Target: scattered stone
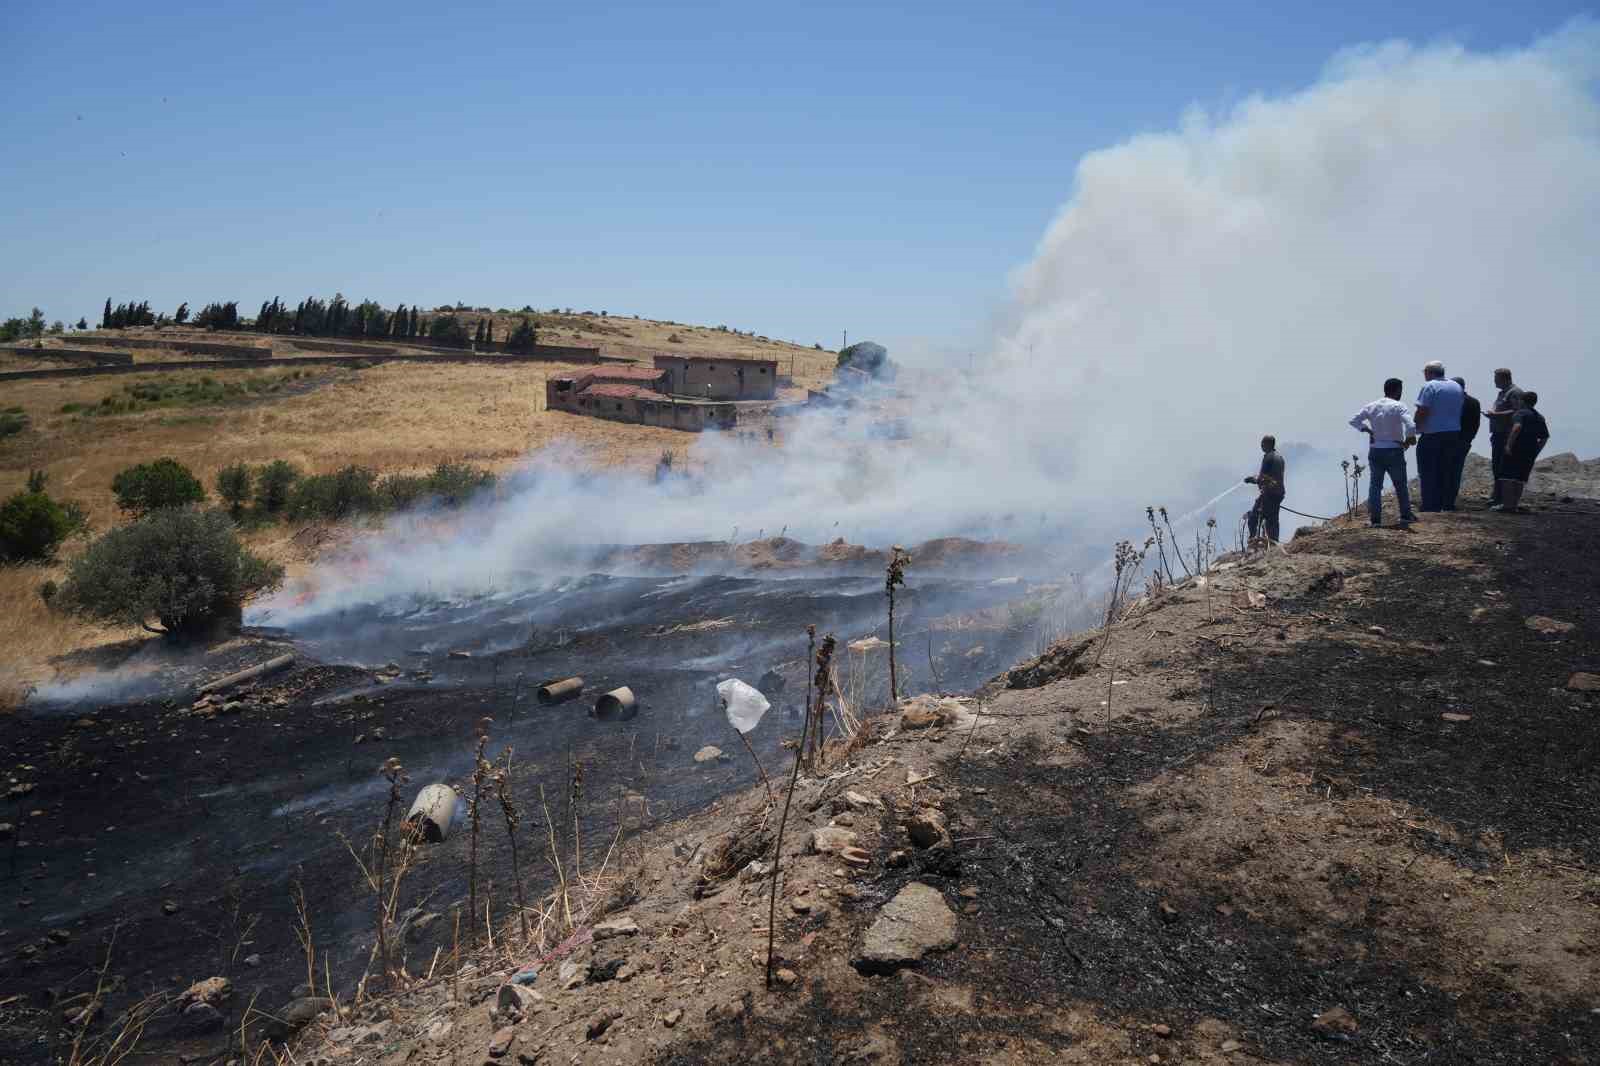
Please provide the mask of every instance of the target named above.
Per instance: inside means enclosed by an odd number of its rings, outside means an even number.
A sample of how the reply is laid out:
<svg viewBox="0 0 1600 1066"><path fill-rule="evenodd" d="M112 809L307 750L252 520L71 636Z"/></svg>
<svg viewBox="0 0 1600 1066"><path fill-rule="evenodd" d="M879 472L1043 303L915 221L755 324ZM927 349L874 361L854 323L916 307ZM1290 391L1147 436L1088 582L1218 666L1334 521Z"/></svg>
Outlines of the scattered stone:
<svg viewBox="0 0 1600 1066"><path fill-rule="evenodd" d="M591 968L589 964L585 963L581 964L573 960L567 960L561 964L558 973L558 981L562 990L570 990L584 985L589 979Z"/></svg>
<svg viewBox="0 0 1600 1066"><path fill-rule="evenodd" d="M909 864L911 854L909 850L905 849L896 849L890 853L886 860L886 865L892 868L902 868Z"/></svg>
<svg viewBox="0 0 1600 1066"><path fill-rule="evenodd" d="M523 1018L536 1012L541 1006L542 997L532 989L526 986L508 983L499 987L496 1007L498 1016L502 1018Z"/></svg>
<svg viewBox="0 0 1600 1066"><path fill-rule="evenodd" d="M1444 721L1457 723L1471 721L1472 715L1449 712L1445 712L1440 716Z"/></svg>
<svg viewBox="0 0 1600 1066"><path fill-rule="evenodd" d="M1236 912L1232 905L1225 903L1217 905L1215 909L1216 913L1223 917L1230 917Z"/></svg>
<svg viewBox="0 0 1600 1066"><path fill-rule="evenodd" d="M870 866L870 855L858 847L849 847L837 853L839 859L852 867L864 869Z"/></svg>
<svg viewBox="0 0 1600 1066"><path fill-rule="evenodd" d="M1221 1044L1220 1050L1225 1053L1230 1053L1236 1051L1241 1050L1243 1046L1238 1040L1228 1039Z"/></svg>
<svg viewBox="0 0 1600 1066"><path fill-rule="evenodd" d="M203 1003L214 1005L222 1002L231 996L233 990L231 981L227 977L215 976L194 983L179 997L180 1005Z"/></svg>
<svg viewBox="0 0 1600 1066"><path fill-rule="evenodd" d="M223 1023L223 1017L220 1011L210 1003L204 1002L193 1002L182 1011L185 1024L193 1030L204 1031L220 1027Z"/></svg>
<svg viewBox="0 0 1600 1066"><path fill-rule="evenodd" d="M8 791L8 795L13 798L19 798L27 795L33 792L35 788L34 784L30 782L25 782L12 785Z"/></svg>
<svg viewBox="0 0 1600 1066"><path fill-rule="evenodd" d="M965 899L974 900L978 898L980 893L977 888L969 886L960 890L959 895Z"/></svg>
<svg viewBox="0 0 1600 1066"><path fill-rule="evenodd" d="M1370 625L1367 631L1372 634L1381 636L1386 635L1387 630L1383 627L1378 625Z"/></svg>
<svg viewBox="0 0 1600 1066"><path fill-rule="evenodd" d="M406 929L406 940L415 941L423 936L429 928L442 919L441 914L430 912L419 916L410 922Z"/></svg>
<svg viewBox="0 0 1600 1066"><path fill-rule="evenodd" d="M958 941L958 921L938 890L920 882L911 882L902 888L884 908L865 935L861 949L852 961L862 973L886 973L920 961L928 952L951 949Z"/></svg>
<svg viewBox="0 0 1600 1066"><path fill-rule="evenodd" d="M446 1020L439 1020L430 1025L423 1035L428 1043L436 1045L446 1043L453 1029L453 1022Z"/></svg>
<svg viewBox="0 0 1600 1066"><path fill-rule="evenodd" d="M453 660L466 660L472 658L472 654L469 650L451 650L446 657Z"/></svg>
<svg viewBox="0 0 1600 1066"><path fill-rule="evenodd" d="M50 941L56 944L65 944L69 942L71 938L71 933L67 930L58 928L52 930L47 934Z"/></svg>
<svg viewBox="0 0 1600 1066"><path fill-rule="evenodd" d="M1336 1006L1317 1015L1311 1023L1311 1028L1321 1036L1331 1039L1347 1039L1359 1028L1356 1020L1343 1006Z"/></svg>
<svg viewBox="0 0 1600 1066"><path fill-rule="evenodd" d="M1563 621L1545 616L1532 616L1525 618L1525 626L1533 631L1548 635L1558 635L1567 633L1575 629L1575 623Z"/></svg>
<svg viewBox="0 0 1600 1066"><path fill-rule="evenodd" d="M245 965L252 968L260 966L262 961L261 955L257 953L253 953L242 959Z"/></svg>
<svg viewBox="0 0 1600 1066"><path fill-rule="evenodd" d="M675 1008L661 1017L662 1024L669 1029L675 1027L682 1017L683 1010Z"/></svg>
<svg viewBox="0 0 1600 1066"><path fill-rule="evenodd" d="M495 1032L491 1038L486 1053L492 1058L499 1058L505 1056L516 1039L516 1030L510 1026L504 1026Z"/></svg>
<svg viewBox="0 0 1600 1066"><path fill-rule="evenodd" d="M790 906L794 913L801 915L809 914L812 910L812 906L811 902L806 900L797 898L790 901Z"/></svg>
<svg viewBox="0 0 1600 1066"><path fill-rule="evenodd" d="M1180 913L1178 909L1165 899L1159 902L1157 909L1159 916L1164 923L1172 923L1178 920Z"/></svg>
<svg viewBox="0 0 1600 1066"><path fill-rule="evenodd" d="M1569 678L1566 687L1569 691L1582 692L1595 692L1600 691L1600 674L1584 672L1576 672Z"/></svg>
<svg viewBox="0 0 1600 1066"><path fill-rule="evenodd" d="M848 813L843 813L833 818L833 824L842 827L853 828L854 824L853 816Z"/></svg>
<svg viewBox="0 0 1600 1066"><path fill-rule="evenodd" d="M846 849L856 848L858 842L858 836L851 830L835 827L824 827L813 831L810 843L811 853L840 855Z"/></svg>
<svg viewBox="0 0 1600 1066"><path fill-rule="evenodd" d="M796 972L787 968L779 968L774 975L778 982L786 987L790 987L794 985L798 982L799 978Z"/></svg>
<svg viewBox="0 0 1600 1066"><path fill-rule="evenodd" d="M598 923L594 926L592 932L593 940L597 942L614 938L634 936L641 931L632 918L627 916L623 916Z"/></svg>
<svg viewBox="0 0 1600 1066"><path fill-rule="evenodd" d="M973 902L967 902L962 908L962 913L971 916L975 916L981 913L981 909L977 903Z"/></svg>
<svg viewBox="0 0 1600 1066"><path fill-rule="evenodd" d="M165 915L170 916L175 915L180 909L179 903L169 900L162 903L162 910Z"/></svg>
<svg viewBox="0 0 1600 1066"><path fill-rule="evenodd" d="M594 1014L588 1023L586 1032L588 1040L595 1040L606 1032L614 1022L622 1018L623 1012L614 1008L606 1008Z"/></svg>
<svg viewBox="0 0 1600 1066"><path fill-rule="evenodd" d="M1151 1030L1157 1037L1167 1038L1171 1036L1172 1031L1170 1027L1165 1024L1159 1023L1151 1026Z"/></svg>
<svg viewBox="0 0 1600 1066"><path fill-rule="evenodd" d="M705 745L694 754L693 761L698 764L709 764L727 758L724 752L718 747L711 745Z"/></svg>
<svg viewBox="0 0 1600 1066"><path fill-rule="evenodd" d="M908 818L906 822L906 828L912 842L918 847L923 849L950 844L951 840L943 814L932 808L924 808Z"/></svg>
<svg viewBox="0 0 1600 1066"><path fill-rule="evenodd" d="M854 791L846 791L843 795L844 801L851 807L858 810L881 807L878 800Z"/></svg>
<svg viewBox="0 0 1600 1066"><path fill-rule="evenodd" d="M6 838L16 831L14 823L6 822L0 822L0 839Z"/></svg>

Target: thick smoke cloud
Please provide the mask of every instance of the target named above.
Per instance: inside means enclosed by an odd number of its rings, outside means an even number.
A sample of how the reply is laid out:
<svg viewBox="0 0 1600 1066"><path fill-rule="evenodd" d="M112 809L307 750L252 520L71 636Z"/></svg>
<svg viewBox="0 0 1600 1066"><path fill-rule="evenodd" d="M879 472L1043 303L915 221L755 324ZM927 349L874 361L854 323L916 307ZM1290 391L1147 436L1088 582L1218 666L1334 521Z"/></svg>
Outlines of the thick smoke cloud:
<svg viewBox="0 0 1600 1066"><path fill-rule="evenodd" d="M1486 396L1493 367L1510 365L1524 385L1538 388L1555 436L1550 451L1600 452L1600 425L1593 414L1594 372L1600 360L1600 104L1600 25L1583 20L1524 49L1495 53L1387 42L1337 55L1314 86L1283 98L1252 98L1219 114L1193 109L1170 132L1140 136L1082 159L1068 199L1029 263L1018 270L991 352L972 377L953 367L919 398L911 442L874 441L863 419L797 425L785 450L740 448L709 435L695 443L697 462L713 473L695 488L577 472L573 456L535 455L520 487L443 535L412 523L397 524L371 548L367 568L328 567L316 575L314 599L292 589L273 604L280 620L364 598L503 587L520 573L556 565L584 545L773 535L879 543L961 533L1051 541L1073 562L1104 554L1110 538L1137 533L1146 503L1192 508L1253 469L1257 438L1266 431L1293 446L1289 504L1316 513L1340 500L1338 458L1365 444L1343 421L1395 374L1414 396L1423 362L1437 358ZM1245 503L1235 495L1221 519L1225 529Z"/></svg>
<svg viewBox="0 0 1600 1066"><path fill-rule="evenodd" d="M1073 194L1048 230L1033 261L1014 277L1016 301L998 359L1017 377L1042 364L1050 371L1036 387L1017 389L1018 421L1033 432L1032 448L1071 449L1074 491L1119 501L1135 485L1152 498L1177 498L1200 468L1245 465L1260 433L1344 453L1365 442L1343 423L1390 375L1403 377L1414 396L1424 361L1440 358L1480 395L1490 392L1492 368L1511 365L1522 383L1539 389L1556 437L1551 449L1595 453L1600 437L1591 399L1600 343L1600 128L1594 81L1600 70L1600 25L1585 20L1523 50L1492 54L1394 43L1349 50L1330 62L1320 83L1284 99L1253 98L1219 115L1193 109L1173 132L1139 137L1082 159Z"/></svg>

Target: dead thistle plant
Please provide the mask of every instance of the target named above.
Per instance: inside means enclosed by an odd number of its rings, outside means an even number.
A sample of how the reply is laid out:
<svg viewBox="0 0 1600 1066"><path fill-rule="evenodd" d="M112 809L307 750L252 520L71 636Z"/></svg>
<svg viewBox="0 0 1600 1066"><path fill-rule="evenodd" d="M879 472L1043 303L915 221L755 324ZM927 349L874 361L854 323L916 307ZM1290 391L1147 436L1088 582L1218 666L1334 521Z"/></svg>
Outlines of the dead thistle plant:
<svg viewBox="0 0 1600 1066"><path fill-rule="evenodd" d="M904 585L904 573L912 558L900 545L893 545L886 571L885 588L887 600L890 686L890 707L897 705L900 694L897 679L895 624L895 587Z"/></svg>
<svg viewBox="0 0 1600 1066"><path fill-rule="evenodd" d="M517 833L520 823L520 813L514 802L511 786L512 752L507 748L504 766L495 772L494 781L497 796L505 823L511 857L519 923L524 944L528 942L530 936L520 866L517 838Z"/></svg>
<svg viewBox="0 0 1600 1066"><path fill-rule="evenodd" d="M472 790L469 802L469 894L468 920L469 945L475 947L477 942L475 920L477 912L478 866L478 849L481 826L481 805L485 790L485 783L493 770L484 755L488 739L488 728L493 719L486 716L479 720L476 727L476 745L473 769L471 774Z"/></svg>

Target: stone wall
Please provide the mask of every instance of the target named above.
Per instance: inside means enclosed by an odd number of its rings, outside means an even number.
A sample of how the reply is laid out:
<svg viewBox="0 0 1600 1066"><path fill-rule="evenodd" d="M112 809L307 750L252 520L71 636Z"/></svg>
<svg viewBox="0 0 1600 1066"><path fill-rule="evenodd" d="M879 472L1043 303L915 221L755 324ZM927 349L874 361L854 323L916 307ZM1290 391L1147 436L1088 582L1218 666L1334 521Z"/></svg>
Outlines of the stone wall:
<svg viewBox="0 0 1600 1066"><path fill-rule="evenodd" d="M7 345L0 348L18 355L32 358L57 360L65 362L93 365L128 365L133 363L132 353L48 347L36 348L30 345Z"/></svg>

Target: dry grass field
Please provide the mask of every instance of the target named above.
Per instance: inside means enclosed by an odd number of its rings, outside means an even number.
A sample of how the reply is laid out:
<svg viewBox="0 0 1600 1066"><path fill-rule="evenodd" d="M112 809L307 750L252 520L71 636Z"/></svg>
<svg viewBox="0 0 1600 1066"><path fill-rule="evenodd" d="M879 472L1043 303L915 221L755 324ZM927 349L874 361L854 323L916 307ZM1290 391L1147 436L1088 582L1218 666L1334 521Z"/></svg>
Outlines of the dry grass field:
<svg viewBox="0 0 1600 1066"><path fill-rule="evenodd" d="M595 467L634 467L645 478L664 449L683 457L695 442L695 435L544 410L544 380L583 369L567 364L378 365L362 371L336 366L296 366L290 357L269 368L217 371L215 381L258 383L248 397L223 403L181 404L122 414L88 414L63 407L98 408L107 396L122 397L142 383L206 376L205 363L189 371L13 382L0 385L5 407L20 406L30 418L27 430L0 441L0 499L21 489L31 469L45 470L52 494L81 504L100 533L123 520L109 488L114 474L130 465L170 455L191 468L211 490L217 470L232 463L287 459L309 472L328 472L353 463L386 472L427 470L444 461L469 462L504 472L531 451L558 441L576 447ZM14 705L31 685L71 670L70 653L139 636L136 632L84 626L47 610L37 591L44 581L59 578L86 541L77 537L64 546L54 566L0 567L0 708ZM834 354L701 327L613 317L543 316L542 341L600 346L606 354L646 360L655 351L780 359L780 375L793 371L798 383L818 385L832 372ZM247 535L254 549L292 567L309 562L307 541L293 525L273 525ZM0 355L0 370L25 369L30 360ZM496 333L502 336L516 316L497 316ZM167 357L161 353L139 352L138 361Z"/></svg>

